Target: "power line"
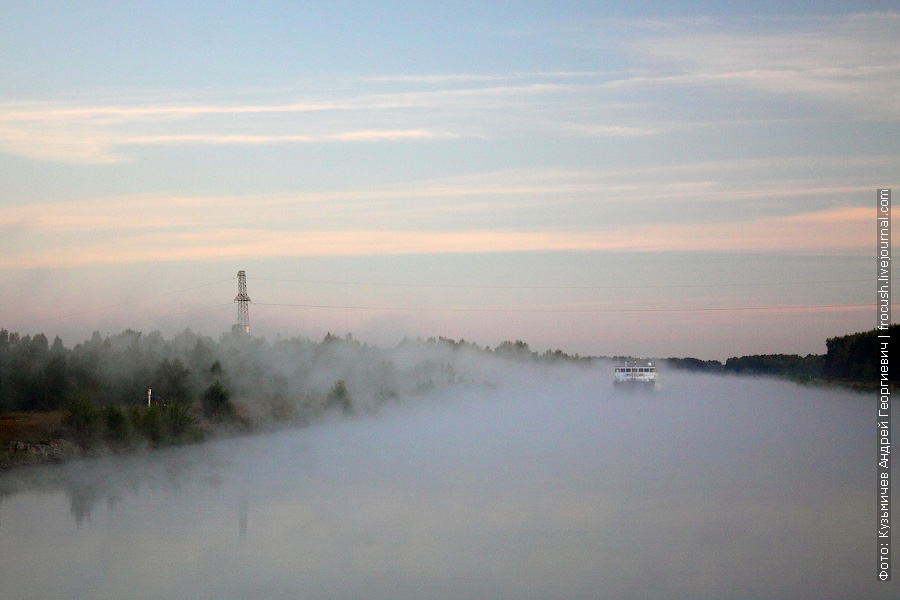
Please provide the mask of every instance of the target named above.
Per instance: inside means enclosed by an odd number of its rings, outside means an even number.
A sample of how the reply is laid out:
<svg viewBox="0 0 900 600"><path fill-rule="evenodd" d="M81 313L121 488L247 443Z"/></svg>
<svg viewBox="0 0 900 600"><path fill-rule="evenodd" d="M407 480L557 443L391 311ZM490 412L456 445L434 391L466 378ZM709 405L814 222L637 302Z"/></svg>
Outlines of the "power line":
<svg viewBox="0 0 900 600"><path fill-rule="evenodd" d="M734 283L702 284L675 284L669 285L661 284L653 285L647 284L592 286L582 286L496 285L439 284L394 283L337 281L254 277L253 280L288 282L308 284L383 287L434 288L467 289L533 290L583 290L618 289L642 289L740 287L811 285L853 283L869 282L868 279L804 281L776 282Z"/></svg>
<svg viewBox="0 0 900 600"><path fill-rule="evenodd" d="M284 307L316 309L375 311L474 313L663 313L798 310L812 310L834 308L859 308L874 306L869 304L839 304L739 307L723 308L715 307L652 309L625 308L483 308L425 307L369 306L254 302L258 306ZM541 290L574 290L677 288L747 287L769 286L839 284L870 281L865 279L775 282L662 285L621 285L599 286L481 285L360 282L313 280L256 277L252 279L263 281L277 281L312 284L384 287L456 289ZM232 281L237 278L232 277L225 279L104 306L47 318L25 324L26 328L37 323L70 318L163 298ZM216 310L232 305L232 303L174 313L167 316L174 316Z"/></svg>
<svg viewBox="0 0 900 600"><path fill-rule="evenodd" d="M189 310L185 310L147 317L136 321L135 326L142 324L153 324L157 323L162 319L166 319L193 314L202 313L211 314L215 312L224 312L225 308L233 308L233 301L228 303L206 306Z"/></svg>
<svg viewBox="0 0 900 600"><path fill-rule="evenodd" d="M55 316L23 324L23 328L39 323L69 318L116 308L138 303L157 299L185 292L221 284L236 279L232 276L231 278L214 282L181 289L152 296L149 296L116 304L104 306L68 314Z"/></svg>
<svg viewBox="0 0 900 600"><path fill-rule="evenodd" d="M170 313L156 316L152 320L162 318L177 317L191 314L204 313L210 313L218 311L224 311L225 308L233 308L233 302L229 302L224 304L218 304L189 310Z"/></svg>
<svg viewBox="0 0 900 600"><path fill-rule="evenodd" d="M614 308L575 309L571 308L473 308L373 306L255 302L257 306L286 307L320 309L375 311L482 313L661 313L802 310L811 310L835 308L859 308L872 306L868 304L836 304L736 307L711 307L658 309ZM835 284L867 282L868 279L736 283L660 285L560 286L537 286L438 284L358 282L255 277L254 279L265 281L277 281L313 284L384 287L525 290L575 290L688 288L745 287Z"/></svg>
<svg viewBox="0 0 900 600"><path fill-rule="evenodd" d="M710 307L688 308L654 309L545 309L471 308L429 307L352 306L279 303L268 303L254 302L255 306L290 307L299 308L376 311L426 312L487 313L665 313L688 312L722 312L796 310L809 310L833 308L873 308L875 304L836 304L814 305L766 306L754 307Z"/></svg>

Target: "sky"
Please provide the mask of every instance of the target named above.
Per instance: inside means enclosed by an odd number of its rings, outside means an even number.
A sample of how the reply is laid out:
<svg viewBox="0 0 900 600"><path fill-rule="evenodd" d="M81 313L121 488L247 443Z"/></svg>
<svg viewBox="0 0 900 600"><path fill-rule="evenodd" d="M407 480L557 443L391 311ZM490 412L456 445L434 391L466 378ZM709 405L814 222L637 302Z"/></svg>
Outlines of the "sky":
<svg viewBox="0 0 900 600"><path fill-rule="evenodd" d="M762 353L825 353L825 339L875 326L875 190L900 187L900 13L893 3L702 3L506 2L280 2L28 3L0 0L0 329L62 338L67 345L127 329L221 335L237 321L237 271L246 270L252 334L268 338L350 333L366 343L389 347L405 337L449 337L492 346L521 339L540 352L551 348L584 355L691 356L708 359Z"/></svg>

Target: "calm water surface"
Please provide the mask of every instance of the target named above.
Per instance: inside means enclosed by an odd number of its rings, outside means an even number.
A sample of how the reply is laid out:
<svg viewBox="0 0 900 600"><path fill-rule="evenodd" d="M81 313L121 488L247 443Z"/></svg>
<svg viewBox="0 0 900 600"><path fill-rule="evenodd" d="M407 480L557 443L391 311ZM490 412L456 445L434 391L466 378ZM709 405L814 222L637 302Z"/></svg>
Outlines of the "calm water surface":
<svg viewBox="0 0 900 600"><path fill-rule="evenodd" d="M520 373L498 387L462 386L374 417L135 456L94 460L0 474L0 598L347 598L351 599L572 598L900 598L900 586L875 582L875 396L800 387L772 380L665 374L663 388L654 394L616 394L606 371L563 371L549 374Z"/></svg>

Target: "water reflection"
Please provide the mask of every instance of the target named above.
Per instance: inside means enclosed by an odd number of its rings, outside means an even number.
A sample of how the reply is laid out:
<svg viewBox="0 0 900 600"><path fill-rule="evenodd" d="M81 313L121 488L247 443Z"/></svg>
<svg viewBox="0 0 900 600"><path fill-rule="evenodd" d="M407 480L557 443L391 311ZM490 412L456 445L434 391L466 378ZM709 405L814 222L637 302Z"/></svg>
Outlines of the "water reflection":
<svg viewBox="0 0 900 600"><path fill-rule="evenodd" d="M240 504L238 521L239 519L239 537L246 540L247 532L249 505L247 501L243 500Z"/></svg>
<svg viewBox="0 0 900 600"><path fill-rule="evenodd" d="M224 464L207 450L192 447L166 450L135 455L113 456L71 462L66 464L29 467L2 474L0 478L0 501L24 493L50 494L63 491L68 498L70 512L78 526L90 521L91 515L101 504L111 509L126 498L143 491L177 493L191 486L205 483L213 485Z"/></svg>
<svg viewBox="0 0 900 600"><path fill-rule="evenodd" d="M425 407L400 409L386 416L192 447L4 474L0 480L0 597L143 598L175 597L506 598L811 598L884 597L896 587L875 586L873 557L872 398L763 380L666 375L665 389L653 395L614 395L606 374L568 373L551 379L525 374L489 395L448 396ZM15 550L25 546L43 557L38 562ZM86 573L84 581L72 582L71 572Z"/></svg>

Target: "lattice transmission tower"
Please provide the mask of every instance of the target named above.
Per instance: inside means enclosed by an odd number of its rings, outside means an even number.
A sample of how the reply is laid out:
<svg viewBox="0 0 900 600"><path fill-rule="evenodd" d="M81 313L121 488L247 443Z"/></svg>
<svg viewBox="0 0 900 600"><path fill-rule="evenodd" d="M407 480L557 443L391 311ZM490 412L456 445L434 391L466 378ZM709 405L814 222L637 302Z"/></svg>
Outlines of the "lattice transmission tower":
<svg viewBox="0 0 900 600"><path fill-rule="evenodd" d="M249 304L251 301L247 293L246 275L244 270L240 270L237 275L238 279L238 294L233 301L238 302L238 325L244 332L249 334L250 329L249 320Z"/></svg>

